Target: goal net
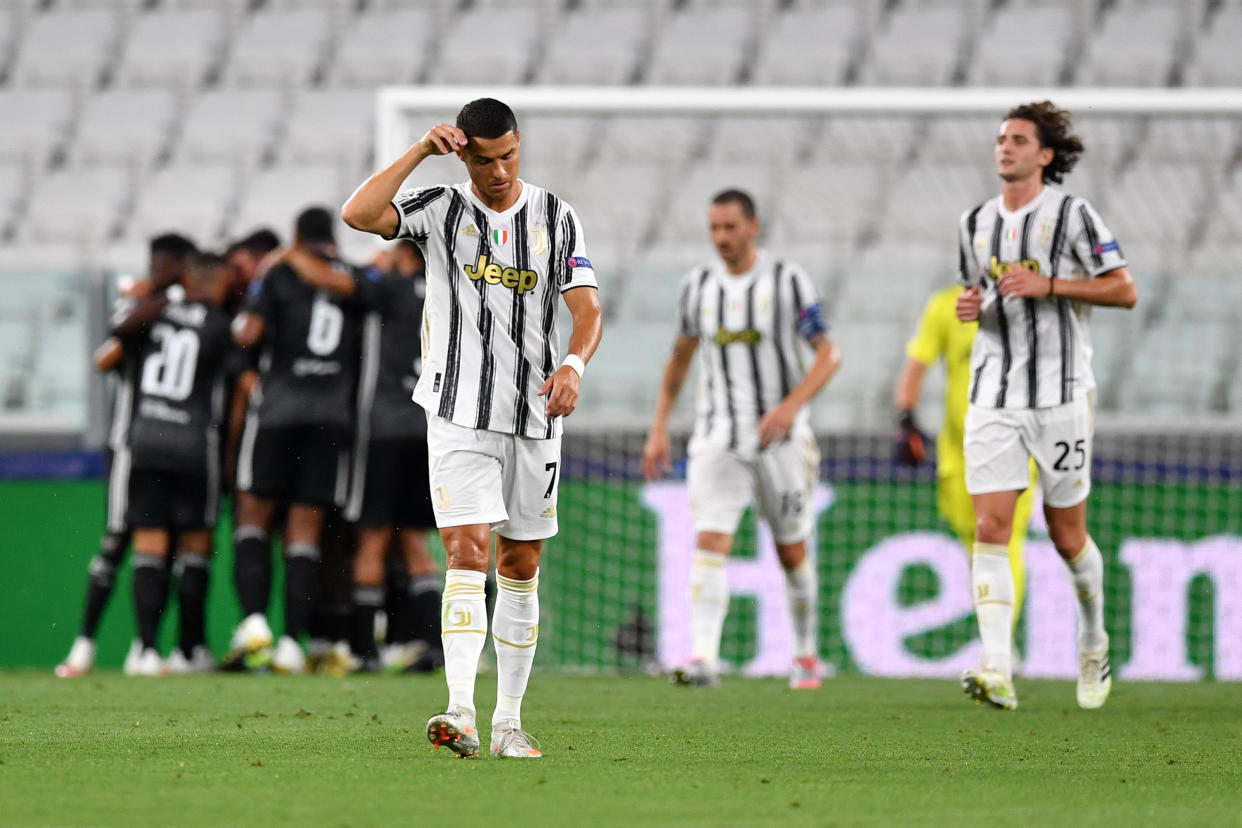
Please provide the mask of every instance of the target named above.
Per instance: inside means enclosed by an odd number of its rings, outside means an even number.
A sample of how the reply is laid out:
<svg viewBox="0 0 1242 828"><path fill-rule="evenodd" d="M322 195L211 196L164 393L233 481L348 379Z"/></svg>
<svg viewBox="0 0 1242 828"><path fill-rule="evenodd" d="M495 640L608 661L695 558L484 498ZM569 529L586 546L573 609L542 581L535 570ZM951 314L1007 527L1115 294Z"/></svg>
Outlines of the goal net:
<svg viewBox="0 0 1242 828"><path fill-rule="evenodd" d="M954 281L957 216L997 191L991 148L1001 116L1018 102L1048 98L1072 110L1087 151L1062 188L1091 200L1120 241L1141 293L1135 311L1097 310L1091 321L1098 389L1096 451L1088 523L1107 560L1107 626L1119 674L1132 679L1242 679L1242 438L1230 426L1242 411L1242 361L1233 322L1242 314L1242 246L1233 229L1242 225L1242 97L1237 90L849 90L521 89L393 88L378 95L377 165L394 157L434 123L452 120L461 103L486 94L509 101L520 119L523 176L562 195L580 212L605 307L605 338L583 384L581 407L567 423L559 534L544 552L541 667L661 670L688 656L688 569L694 545L682 464L668 480L644 484L638 458L673 335L675 289L682 272L712 258L704 218L709 197L727 187L742 187L756 197L766 247L804 266L819 286L845 365L812 409L824 456L814 551L820 577L820 655L839 670L901 676L951 676L978 659L966 553L937 511L935 470L902 468L892 461L893 385L921 309L933 291ZM788 668L790 637L782 580L769 534L747 515L727 569L732 597L721 654L740 674L779 675ZM1026 548L1027 596L1016 634L1025 676L1075 677L1074 597L1037 512ZM944 378L934 368L924 385L917 420L930 433L939 427ZM411 176L410 185L465 180L464 169L453 159L430 159ZM694 382L684 389L675 429L682 459Z"/></svg>

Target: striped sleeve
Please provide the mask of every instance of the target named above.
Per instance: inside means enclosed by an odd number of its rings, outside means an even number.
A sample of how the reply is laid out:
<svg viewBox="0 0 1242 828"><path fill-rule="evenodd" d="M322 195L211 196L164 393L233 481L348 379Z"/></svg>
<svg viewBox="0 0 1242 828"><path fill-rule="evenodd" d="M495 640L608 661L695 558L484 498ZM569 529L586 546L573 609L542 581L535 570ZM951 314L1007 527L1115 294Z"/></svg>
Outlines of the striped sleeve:
<svg viewBox="0 0 1242 828"><path fill-rule="evenodd" d="M1126 265L1126 260L1114 235L1103 222L1096 210L1084 199L1077 199L1071 210L1071 245L1075 257L1084 267L1093 278Z"/></svg>
<svg viewBox="0 0 1242 828"><path fill-rule="evenodd" d="M427 238L433 223L430 207L445 197L448 188L441 186L430 186L403 190L391 201L398 214L398 229L391 239L408 238L421 244Z"/></svg>
<svg viewBox="0 0 1242 828"><path fill-rule="evenodd" d="M698 338L700 334L700 325L697 296L700 279L698 270L692 270L683 276L680 283L677 296L677 323L678 335L682 337Z"/></svg>
<svg viewBox="0 0 1242 828"><path fill-rule="evenodd" d="M794 316L798 333L808 341L827 332L828 326L825 320L822 306L817 289L807 273L795 264L788 267L794 302Z"/></svg>
<svg viewBox="0 0 1242 828"><path fill-rule="evenodd" d="M562 237L566 256L563 266L564 277L560 285L561 292L580 287L599 287L591 261L587 255L585 240L581 224L574 210L569 205L565 205L562 221Z"/></svg>
<svg viewBox="0 0 1242 828"><path fill-rule="evenodd" d="M983 205L979 205L964 213L959 221L958 258L958 282L968 288L980 282L982 278L978 265L973 253L973 241L979 213Z"/></svg>

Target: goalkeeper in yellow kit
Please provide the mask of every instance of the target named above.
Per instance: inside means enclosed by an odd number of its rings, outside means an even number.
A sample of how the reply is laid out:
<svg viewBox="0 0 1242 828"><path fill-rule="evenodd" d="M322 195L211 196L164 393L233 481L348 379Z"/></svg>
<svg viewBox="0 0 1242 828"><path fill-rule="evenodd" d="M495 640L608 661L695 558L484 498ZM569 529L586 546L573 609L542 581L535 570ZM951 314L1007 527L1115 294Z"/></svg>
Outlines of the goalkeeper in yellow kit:
<svg viewBox="0 0 1242 828"><path fill-rule="evenodd" d="M968 402L972 345L978 326L977 322L962 323L956 318L955 301L962 287L955 285L937 291L928 301L923 311L916 334L906 345L906 359L896 385L895 402L900 414L896 450L898 461L908 465L918 465L926 459L923 437L915 422L913 413L927 368L944 358L946 379L943 422L936 441L938 510L968 551L972 548L975 535L975 512L965 484L964 425ZM1024 589L1024 542L1033 507L1033 484L1020 497L1017 503L1009 546L1009 558L1015 589L1014 618L1020 614ZM1036 483L1038 473L1031 462L1031 483Z"/></svg>

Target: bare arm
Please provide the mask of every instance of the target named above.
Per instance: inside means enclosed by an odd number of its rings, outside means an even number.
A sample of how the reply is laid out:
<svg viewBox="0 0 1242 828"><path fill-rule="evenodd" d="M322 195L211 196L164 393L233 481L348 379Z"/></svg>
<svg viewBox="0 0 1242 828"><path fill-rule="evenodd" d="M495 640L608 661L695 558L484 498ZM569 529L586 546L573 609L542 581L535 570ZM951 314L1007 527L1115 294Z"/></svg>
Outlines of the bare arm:
<svg viewBox="0 0 1242 828"><path fill-rule="evenodd" d="M1093 305L1132 308L1137 304L1137 291L1128 267L1121 266L1092 279L1080 280L1064 280L1043 276L1025 268L1014 268L1000 277L997 285L1003 296L1037 298L1055 296Z"/></svg>
<svg viewBox="0 0 1242 828"><path fill-rule="evenodd" d="M352 228L390 238L396 235L400 225L400 218L392 202L404 181L426 158L432 155L444 155L464 148L467 141L463 132L452 126L441 124L433 128L418 142L412 146L398 159L363 182L344 205L341 214L344 221Z"/></svg>
<svg viewBox="0 0 1242 828"><path fill-rule="evenodd" d="M820 392L839 368L841 361L839 349L825 334L818 334L811 341L816 350L815 359L801 381L789 393L778 406L765 413L758 424L760 443L765 446L783 439L788 435L798 411Z"/></svg>
<svg viewBox="0 0 1242 828"><path fill-rule="evenodd" d="M571 312L573 325L568 352L577 356L586 365L597 348L602 336L602 316L597 289L590 287L581 287L568 290L562 295ZM547 397L546 411L548 417L567 416L575 409L578 400L580 377L575 369L567 365L561 365L545 382L538 394Z"/></svg>
<svg viewBox="0 0 1242 828"><path fill-rule="evenodd" d="M169 303L169 299L166 293L158 293L138 301L133 307L112 315L110 322L110 335L116 337L125 337L141 331L150 326Z"/></svg>
<svg viewBox="0 0 1242 828"><path fill-rule="evenodd" d="M262 340L264 331L264 319L255 313L243 312L234 319L232 326L233 339L241 348L250 348L255 346Z"/></svg>
<svg viewBox="0 0 1242 828"><path fill-rule="evenodd" d="M355 293L356 285L351 274L334 268L331 263L302 248L293 247L286 250L279 260L289 265L302 281L316 288L325 289L346 298Z"/></svg>
<svg viewBox="0 0 1242 828"><path fill-rule="evenodd" d="M676 341L666 364L658 396L655 414L645 443L642 460L645 479L655 479L670 469L670 451L667 430L667 423L689 372L693 356L700 341L695 337L679 336Z"/></svg>
<svg viewBox="0 0 1242 828"><path fill-rule="evenodd" d="M123 356L123 346L120 340L115 337L109 337L93 353L92 359L95 369L102 373L106 373L116 368Z"/></svg>
<svg viewBox="0 0 1242 828"><path fill-rule="evenodd" d="M922 362L911 357L907 357L900 372L896 385L894 395L895 407L900 411L910 410L916 407L921 393L921 388L928 366Z"/></svg>

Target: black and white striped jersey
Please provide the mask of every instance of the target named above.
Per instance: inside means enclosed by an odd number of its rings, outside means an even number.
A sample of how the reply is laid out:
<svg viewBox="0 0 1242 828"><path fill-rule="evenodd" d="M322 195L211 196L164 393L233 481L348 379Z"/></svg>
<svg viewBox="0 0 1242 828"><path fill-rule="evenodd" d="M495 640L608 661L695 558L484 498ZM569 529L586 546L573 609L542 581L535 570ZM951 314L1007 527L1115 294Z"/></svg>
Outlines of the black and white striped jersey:
<svg viewBox="0 0 1242 828"><path fill-rule="evenodd" d="M753 453L759 449L757 426L762 414L778 405L802 379L814 356L808 340L826 331L820 300L812 281L800 267L760 252L754 266L745 274L731 275L721 262L695 269L683 276L678 297L678 334L699 339L700 370L694 437L695 445ZM805 407L798 415L797 426L809 426L809 412Z"/></svg>
<svg viewBox="0 0 1242 828"><path fill-rule="evenodd" d="M517 202L501 214L484 207L467 182L450 186L431 186L399 192L393 203L401 219L396 237L412 238L422 248L426 263L427 287L422 326L423 371L412 397L429 412L465 427L546 439L560 434L560 418L547 419L545 398L537 396L541 386L559 366L558 300L563 292L577 287L598 287L577 216L567 203L538 186L523 181Z"/></svg>
<svg viewBox="0 0 1242 828"><path fill-rule="evenodd" d="M1091 306L1058 297L1001 298L996 281L1010 266L1021 264L1040 273L1066 281L1092 279L1127 264L1118 243L1089 202L1046 186L1036 198L1016 212L1006 210L1000 195L975 207L962 215L959 230L959 278L964 286L979 286L982 298L980 325L972 350L970 403L989 408L1040 408L1061 405L1091 392L1095 386L1091 365L1092 347L1088 330Z"/></svg>

